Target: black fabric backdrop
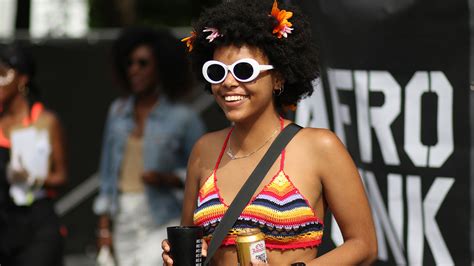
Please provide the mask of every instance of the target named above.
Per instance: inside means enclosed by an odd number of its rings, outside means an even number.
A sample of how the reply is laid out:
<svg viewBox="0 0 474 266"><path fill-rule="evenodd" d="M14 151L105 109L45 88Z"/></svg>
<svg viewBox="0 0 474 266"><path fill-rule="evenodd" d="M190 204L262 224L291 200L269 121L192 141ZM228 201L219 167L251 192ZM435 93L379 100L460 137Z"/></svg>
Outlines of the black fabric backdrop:
<svg viewBox="0 0 474 266"><path fill-rule="evenodd" d="M469 186L470 172L469 79L469 9L467 0L395 0L387 1L367 0L353 1L349 0L313 1L291 1L301 6L310 18L316 39L321 51L322 69L322 88L311 98L301 104L307 107L298 109L297 117L307 116L306 122L317 117L327 118L328 126L337 133L344 142L354 159L364 180L371 203L377 227L379 246L379 265L407 264L414 265L467 265L471 264L470 245L470 201ZM322 250L324 252L334 247L331 227L328 219ZM313 107L319 112L310 111L309 105L317 105L317 97L324 97L324 106Z"/></svg>

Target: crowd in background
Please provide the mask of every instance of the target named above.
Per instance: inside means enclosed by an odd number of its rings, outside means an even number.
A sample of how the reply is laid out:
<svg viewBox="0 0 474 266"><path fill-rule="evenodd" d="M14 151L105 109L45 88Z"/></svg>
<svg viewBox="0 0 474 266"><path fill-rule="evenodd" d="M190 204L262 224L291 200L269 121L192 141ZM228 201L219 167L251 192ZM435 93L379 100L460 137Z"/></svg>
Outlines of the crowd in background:
<svg viewBox="0 0 474 266"><path fill-rule="evenodd" d="M121 265L161 265L160 239L164 239L166 234L164 230L167 224L179 224L179 220L187 159L194 143L205 131L201 116L181 101L191 93L194 81L182 44L169 30L144 27L131 27L123 30L110 49L114 59L110 63L120 86L120 96L110 104L109 111L104 125L101 156L98 165L101 178L99 193L93 205L94 212L98 215L97 236L98 251L106 246L113 252L116 262ZM2 47L0 55L0 149L1 153L0 208L0 264L5 265L64 265L64 250L67 230L61 223L54 209L54 202L59 188L66 183L67 171L67 152L64 137L63 127L57 115L42 102L39 89L35 81L35 70L43 62L36 62L29 47L16 43Z"/></svg>

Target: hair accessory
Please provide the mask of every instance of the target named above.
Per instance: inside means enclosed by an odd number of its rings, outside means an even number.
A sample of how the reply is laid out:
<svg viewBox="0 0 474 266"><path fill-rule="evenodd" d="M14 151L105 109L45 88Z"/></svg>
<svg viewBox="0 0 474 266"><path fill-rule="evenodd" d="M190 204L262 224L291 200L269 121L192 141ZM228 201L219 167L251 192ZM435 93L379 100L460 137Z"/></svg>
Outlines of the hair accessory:
<svg viewBox="0 0 474 266"><path fill-rule="evenodd" d="M288 11L284 10L280 10L278 7L278 4L276 0L274 0L274 1L271 12L271 16L273 16L278 21L278 25L274 28L272 33L277 35L278 39L283 37L287 38L287 35L292 33L293 28L290 27L292 27L292 23L287 20L293 16L293 12Z"/></svg>
<svg viewBox="0 0 474 266"><path fill-rule="evenodd" d="M191 52L193 49L193 43L196 37L197 36L195 31L194 30L190 32L191 34L192 35L182 39L181 42L185 42L188 49L188 52Z"/></svg>
<svg viewBox="0 0 474 266"><path fill-rule="evenodd" d="M211 34L205 38L210 41L208 42L211 43L215 38L223 36L223 35L218 32L218 29L210 27L204 27L206 28L202 31L205 32L211 32Z"/></svg>

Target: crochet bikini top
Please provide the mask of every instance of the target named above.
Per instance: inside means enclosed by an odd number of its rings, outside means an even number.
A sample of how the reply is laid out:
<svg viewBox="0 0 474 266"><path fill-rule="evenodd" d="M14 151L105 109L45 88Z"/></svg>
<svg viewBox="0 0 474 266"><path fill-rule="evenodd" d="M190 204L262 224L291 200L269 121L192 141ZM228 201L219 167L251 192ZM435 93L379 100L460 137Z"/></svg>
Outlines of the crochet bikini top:
<svg viewBox="0 0 474 266"><path fill-rule="evenodd" d="M317 216L307 200L294 185L289 176L285 174L284 169L285 150L281 152L280 168L269 183L256 195L252 198L239 217L223 242L223 246L235 245L235 240L239 230L246 228L258 228L264 233L266 248L282 250L298 248L315 247L321 243L323 232L323 223ZM232 129L227 136L213 172L207 179L199 191L197 207L194 213L194 223L204 227L204 239L209 242L214 231L229 207L221 197L217 184L217 170L228 142Z"/></svg>

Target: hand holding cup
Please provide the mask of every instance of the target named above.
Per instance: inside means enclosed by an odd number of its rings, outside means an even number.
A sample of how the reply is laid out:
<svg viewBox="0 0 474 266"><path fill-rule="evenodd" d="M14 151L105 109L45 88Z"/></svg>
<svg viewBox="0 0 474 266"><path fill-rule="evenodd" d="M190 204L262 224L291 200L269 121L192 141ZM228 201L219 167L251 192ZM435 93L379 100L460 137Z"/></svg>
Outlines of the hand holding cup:
<svg viewBox="0 0 474 266"><path fill-rule="evenodd" d="M167 228L168 238L162 242L162 247L163 251L162 256L165 265L185 266L190 265L201 265L204 261L203 256L207 256L207 243L203 239L203 232L202 227L194 226L175 226Z"/></svg>

